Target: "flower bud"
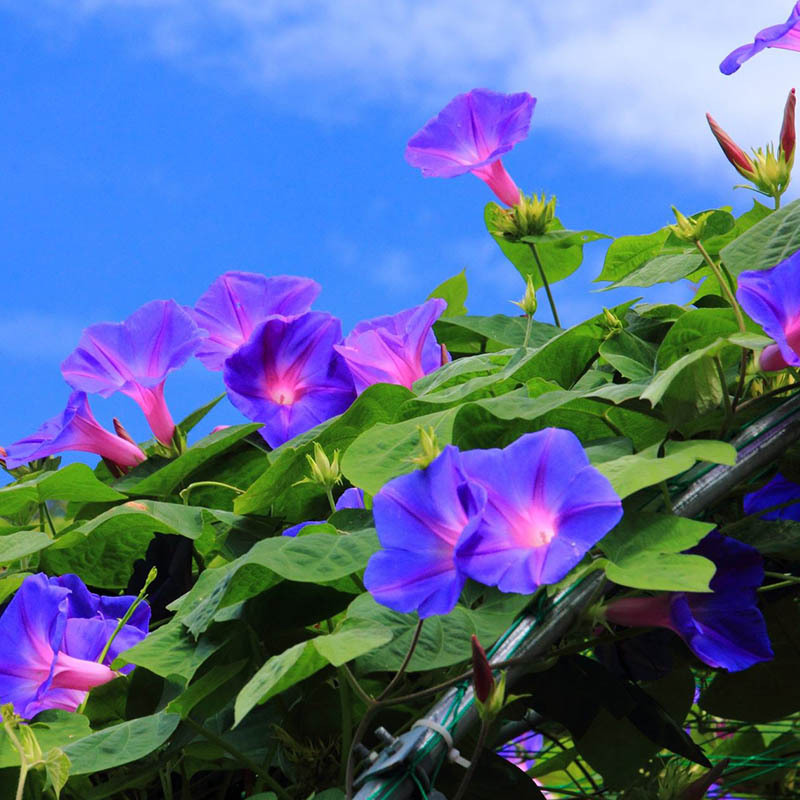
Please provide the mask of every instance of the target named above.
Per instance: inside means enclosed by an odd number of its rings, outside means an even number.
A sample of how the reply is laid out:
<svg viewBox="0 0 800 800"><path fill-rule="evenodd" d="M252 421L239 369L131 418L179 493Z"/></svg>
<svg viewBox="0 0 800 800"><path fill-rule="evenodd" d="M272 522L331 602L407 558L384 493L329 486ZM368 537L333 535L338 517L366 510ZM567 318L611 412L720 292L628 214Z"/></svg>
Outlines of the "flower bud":
<svg viewBox="0 0 800 800"><path fill-rule="evenodd" d="M471 638L472 650L473 683L476 697L481 704L486 704L490 697L495 687L495 682L491 666L490 666L484 649L479 642L476 635L474 633Z"/></svg>
<svg viewBox="0 0 800 800"><path fill-rule="evenodd" d="M314 442L314 455L306 454L306 459L310 468L310 476L305 477L294 484L309 483L316 483L327 492L343 480L339 462L339 449L334 450L333 459L329 460L322 447L318 442Z"/></svg>
<svg viewBox="0 0 800 800"><path fill-rule="evenodd" d="M620 332L625 328L622 322L610 309L603 307L603 325L606 330L606 339Z"/></svg>
<svg viewBox="0 0 800 800"><path fill-rule="evenodd" d="M783 121L780 133L779 140L780 151L783 155L785 161L790 169L793 164L796 139L795 118L796 92L793 87L789 94L785 105Z"/></svg>
<svg viewBox="0 0 800 800"><path fill-rule="evenodd" d="M779 197L788 187L791 175L791 164L787 162L781 147L776 154L773 146L769 144L764 149L760 148L753 151L754 176L750 179L761 192L771 197Z"/></svg>
<svg viewBox="0 0 800 800"><path fill-rule="evenodd" d="M705 229L706 221L713 211L709 211L699 215L692 219L686 217L673 205L672 210L676 218L677 224L668 226L675 236L683 241L693 243L701 239Z"/></svg>
<svg viewBox="0 0 800 800"><path fill-rule="evenodd" d="M112 421L114 429L118 437L123 439L131 444L138 446L134 439L130 435L124 427L118 418L114 417Z"/></svg>
<svg viewBox="0 0 800 800"><path fill-rule="evenodd" d="M705 774L688 785L684 789L678 796L678 800L701 800L706 797L707 791L724 772L731 760L726 758L721 760L710 770Z"/></svg>
<svg viewBox="0 0 800 800"><path fill-rule="evenodd" d="M418 427L420 438L420 447L421 451L420 455L410 458L411 462L424 469L436 459L442 453L442 448L434 429L432 426Z"/></svg>
<svg viewBox="0 0 800 800"><path fill-rule="evenodd" d="M730 163L733 165L742 176L749 180L752 178L754 171L752 162L750 158L716 122L711 115L706 113L707 120L712 132Z"/></svg>
<svg viewBox="0 0 800 800"><path fill-rule="evenodd" d="M528 197L521 193L517 204L499 214L495 220L496 229L493 233L500 234L509 241L517 241L526 236L540 235L545 233L555 217L556 197L552 196L549 201L543 192L541 196L534 194Z"/></svg>
<svg viewBox="0 0 800 800"><path fill-rule="evenodd" d="M535 289L532 278L529 274L526 278L526 290L521 300L522 301L510 301L515 305L519 306L528 317L532 317L535 313L537 309L537 302Z"/></svg>

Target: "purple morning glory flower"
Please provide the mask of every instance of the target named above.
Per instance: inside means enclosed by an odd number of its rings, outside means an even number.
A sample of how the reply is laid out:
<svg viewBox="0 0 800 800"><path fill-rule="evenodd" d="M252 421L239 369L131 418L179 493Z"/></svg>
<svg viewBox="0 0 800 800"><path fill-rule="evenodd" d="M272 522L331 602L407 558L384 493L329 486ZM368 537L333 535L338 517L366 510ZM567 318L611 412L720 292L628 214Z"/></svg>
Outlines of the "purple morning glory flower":
<svg viewBox="0 0 800 800"><path fill-rule="evenodd" d="M45 422L34 434L7 446L6 466L10 469L23 465L31 461L65 451L80 451L94 453L108 459L121 467L133 467L145 460L146 456L138 446L104 429L93 416L85 392L74 392L70 395L65 411Z"/></svg>
<svg viewBox="0 0 800 800"><path fill-rule="evenodd" d="M771 511L760 515L762 520L789 520L800 521L800 485L787 479L780 474L776 474L767 484L757 491L745 495L743 504L745 515L755 514L764 509L792 501L796 501L795 504Z"/></svg>
<svg viewBox="0 0 800 800"><path fill-rule="evenodd" d="M790 15L785 23L771 26L761 30L756 35L753 43L741 46L730 53L720 64L720 71L724 74L729 75L737 71L743 63L766 48L778 48L796 51L800 51L800 1L794 5Z"/></svg>
<svg viewBox="0 0 800 800"><path fill-rule="evenodd" d="M335 318L323 312L310 312L295 318L273 317L259 324L248 341L237 350L225 362L224 379L231 402L249 419L265 423L260 435L274 448L347 409L355 396L352 379L345 363L334 350L334 345L341 340L341 323Z"/></svg>
<svg viewBox="0 0 800 800"><path fill-rule="evenodd" d="M189 312L199 327L208 332L195 355L210 370L222 370L226 359L237 349L249 339L255 327L269 317L276 315L284 317L296 316L307 312L321 290L320 284L310 279L292 276L266 276L261 274L235 271L229 271L217 278Z"/></svg>
<svg viewBox="0 0 800 800"><path fill-rule="evenodd" d="M515 144L527 137L536 100L529 93L505 94L485 89L474 89L456 97L409 140L405 153L408 164L421 169L424 177L453 177L470 172L485 181L500 200L509 206L519 203L520 192L499 158L512 149Z"/></svg>
<svg viewBox="0 0 800 800"><path fill-rule="evenodd" d="M419 306L402 311L394 315L380 317L358 323L342 345L335 346L336 350L346 361L354 380L357 392L362 393L367 387L376 383L389 383L402 385L410 389L414 382L442 365L442 350L432 330L432 326L446 308L446 301L434 297Z"/></svg>
<svg viewBox="0 0 800 800"><path fill-rule="evenodd" d="M335 508L337 511L343 509L364 509L365 507L363 490L358 488L351 488L345 490L335 503ZM304 528L311 525L315 525L324 524L325 520L318 520L314 521L304 521L288 528L281 535L294 537Z"/></svg>
<svg viewBox="0 0 800 800"><path fill-rule="evenodd" d="M59 708L74 711L83 701L89 688L111 681L117 674L109 668L117 655L144 639L147 634L150 615L149 606L142 601L117 635L101 664L97 660L120 620L136 598L130 596L104 597L90 592L76 575L49 578L40 572L25 579L0 618L0 703L12 703L17 713L28 719L45 709ZM133 665L121 669L122 673L131 672Z"/></svg>
<svg viewBox="0 0 800 800"><path fill-rule="evenodd" d="M536 764L537 757L543 748L543 734L533 731L526 731L503 745L495 752L499 755L525 772L532 768Z"/></svg>
<svg viewBox="0 0 800 800"><path fill-rule="evenodd" d="M768 270L742 272L739 276L736 296L742 307L753 320L762 326L766 334L775 340L776 344L766 347L760 358L760 367L765 370L778 370L790 365L800 367L800 251Z"/></svg>
<svg viewBox="0 0 800 800"><path fill-rule="evenodd" d="M378 602L396 611L407 612L417 611L421 619L436 614L448 614L455 606L466 579L455 563L454 552L458 542L473 531L480 520L486 493L481 488L470 484L460 465L459 451L453 446L447 446L438 457L425 468L390 480L373 498L373 510L378 537L383 549L372 555L365 571L364 585Z"/></svg>
<svg viewBox="0 0 800 800"><path fill-rule="evenodd" d="M148 302L121 323L98 323L85 330L76 349L61 365L62 375L74 389L107 397L118 391L128 395L141 407L156 438L168 446L171 442L175 427L164 398L164 382L168 373L184 364L197 348L202 338L201 333L188 313L172 300Z"/></svg>
<svg viewBox="0 0 800 800"><path fill-rule="evenodd" d="M460 543L456 552L456 563L465 574L482 583L496 586L503 592L532 593L541 585L557 583L581 560L587 551L618 523L623 514L620 500L607 479L591 465L577 437L569 431L550 428L523 436L504 449L475 450L462 453L463 468L470 481L483 487L487 494L486 508L476 529Z"/></svg>
<svg viewBox="0 0 800 800"><path fill-rule="evenodd" d="M613 623L629 626L655 626L669 628L679 635L700 660L711 666L733 671L743 670L758 662L770 660L773 656L764 620L757 606L756 590L763 581L764 573L760 554L750 546L713 531L696 546L685 552L706 557L715 563L717 570L710 584L711 593L666 593L650 597L624 598L612 602L606 610L606 618Z"/></svg>

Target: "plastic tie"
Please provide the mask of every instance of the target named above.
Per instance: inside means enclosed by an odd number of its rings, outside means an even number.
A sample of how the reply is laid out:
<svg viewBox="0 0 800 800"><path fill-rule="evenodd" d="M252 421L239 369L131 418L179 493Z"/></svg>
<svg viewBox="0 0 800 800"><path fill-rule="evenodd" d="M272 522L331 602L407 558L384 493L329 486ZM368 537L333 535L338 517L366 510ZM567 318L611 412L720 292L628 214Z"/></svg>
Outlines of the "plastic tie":
<svg viewBox="0 0 800 800"><path fill-rule="evenodd" d="M447 757L449 761L465 769L470 768L470 761L463 757L458 749L454 747L454 740L449 730L439 723L427 718L423 718L413 723L412 728L417 727L424 727L433 731L442 737L448 749Z"/></svg>

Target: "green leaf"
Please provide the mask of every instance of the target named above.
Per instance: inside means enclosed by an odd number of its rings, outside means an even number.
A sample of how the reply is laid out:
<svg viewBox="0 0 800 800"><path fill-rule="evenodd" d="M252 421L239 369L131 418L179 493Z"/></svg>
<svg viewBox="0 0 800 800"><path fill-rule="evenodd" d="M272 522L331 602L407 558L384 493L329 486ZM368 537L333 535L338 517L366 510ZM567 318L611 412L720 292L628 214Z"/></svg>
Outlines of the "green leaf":
<svg viewBox="0 0 800 800"><path fill-rule="evenodd" d="M735 463L737 453L733 446L725 442L710 440L695 440L682 442L669 441L664 444L664 456L658 456L660 445L653 445L637 453L597 465L598 470L607 477L620 497L624 498L648 486L655 485L685 471L693 466L696 460L731 465Z"/></svg>
<svg viewBox="0 0 800 800"><path fill-rule="evenodd" d="M429 295L427 299L436 298L444 299L447 303L447 307L441 316L448 317L463 315L467 314L465 303L468 293L468 286L466 276L466 269L462 269L462 271L448 279L435 288Z"/></svg>
<svg viewBox="0 0 800 800"><path fill-rule="evenodd" d="M669 233L668 228L663 228L653 233L641 235L626 236L615 239L610 245L605 257L603 268L596 281L618 281L659 254Z"/></svg>
<svg viewBox="0 0 800 800"><path fill-rule="evenodd" d="M232 663L215 665L197 680L192 683L189 687L176 698L168 703L165 710L170 713L176 713L185 718L196 705L216 691L239 673L248 662L243 659Z"/></svg>
<svg viewBox="0 0 800 800"><path fill-rule="evenodd" d="M656 374L647 389L641 394L641 398L650 401L652 406L656 406L662 399L675 381L683 377L683 373L689 368L708 356L713 356L721 352L724 348L732 345L750 349L760 349L770 344L771 340L766 337L753 334L737 334L721 337L706 346L687 354Z"/></svg>
<svg viewBox="0 0 800 800"><path fill-rule="evenodd" d="M135 470L114 485L128 493L164 497L173 493L192 473L211 460L231 449L244 437L262 427L261 423L250 423L242 425L232 426L208 435L198 441L179 456L156 471L144 477L138 476Z"/></svg>
<svg viewBox="0 0 800 800"><path fill-rule="evenodd" d="M40 712L30 724L30 728L43 752L47 752L54 748L62 748L71 743L76 742L90 734L89 720L81 714L65 711L58 708ZM18 750L9 741L4 729L0 729L0 768L19 766L20 762Z"/></svg>
<svg viewBox="0 0 800 800"><path fill-rule="evenodd" d="M317 533L296 537L275 537L258 542L249 552L223 567L205 570L191 591L181 599L179 609L183 624L196 636L207 628L220 608L252 597L284 579L304 583L329 583L364 569L369 558L378 548L377 536L373 528L345 535Z"/></svg>
<svg viewBox="0 0 800 800"><path fill-rule="evenodd" d="M178 424L178 428L185 437L198 423L204 419L207 415L220 401L226 397L226 393L222 393L211 401L188 415Z"/></svg>
<svg viewBox="0 0 800 800"><path fill-rule="evenodd" d="M533 244L542 245L551 245L557 248L564 248L578 246L600 239L609 238L613 237L591 230L580 230L582 231L569 230L561 228L547 231L543 234L526 236L521 237L520 241Z"/></svg>
<svg viewBox="0 0 800 800"><path fill-rule="evenodd" d="M44 768L47 778L47 785L53 789L57 800L59 800L61 791L67 782L70 770L70 760L63 751L58 748L53 748L45 754Z"/></svg>
<svg viewBox="0 0 800 800"><path fill-rule="evenodd" d="M98 773L142 758L159 748L174 732L180 721L180 715L161 712L154 715L134 719L99 731L64 747L64 751L71 763L71 775L77 775Z"/></svg>
<svg viewBox="0 0 800 800"><path fill-rule="evenodd" d="M0 488L0 516L11 516L31 503L38 503L53 499L66 500L77 502L110 502L125 499L124 495L98 480L86 464L74 463L55 471L47 471L39 474L32 478Z"/></svg>
<svg viewBox="0 0 800 800"><path fill-rule="evenodd" d="M668 331L658 349L656 360L659 369L664 370L686 355L711 345L719 339L734 334L739 330L732 308L702 308L689 311L681 316Z"/></svg>
<svg viewBox="0 0 800 800"><path fill-rule="evenodd" d="M47 548L54 542L47 534L36 530L25 530L0 537L0 565L6 565Z"/></svg>
<svg viewBox="0 0 800 800"><path fill-rule="evenodd" d="M613 335L601 344L598 350L599 354L625 378L633 381L649 379L653 375L655 360L655 349L653 345L624 330Z"/></svg>
<svg viewBox="0 0 800 800"><path fill-rule="evenodd" d="M737 275L746 270L762 270L772 268L800 248L800 200L795 200L779 210L775 211L751 227L734 241L722 248L720 255L731 274Z"/></svg>
<svg viewBox="0 0 800 800"><path fill-rule="evenodd" d="M418 466L410 460L420 454L419 427L433 427L440 442L444 445L450 443L454 419L460 409L456 407L393 424L378 423L357 438L344 453L341 463L343 473L352 484L373 495L390 479L413 471Z"/></svg>
<svg viewBox="0 0 800 800"><path fill-rule="evenodd" d="M452 317L438 320L434 325L434 331L438 341L444 343L451 353L464 354L491 352L511 347L521 347L524 340L527 321L524 316L510 316L498 314L489 317L475 316ZM533 320L529 342L529 347L539 347L561 331L553 325Z"/></svg>
<svg viewBox="0 0 800 800"><path fill-rule="evenodd" d="M529 596L502 593L490 588L483 603L474 610L458 605L446 616L431 616L425 620L416 649L407 669L411 672L426 671L456 664L469 658L471 650L470 636L475 633L486 648L490 647L531 600ZM363 672L397 670L405 658L418 621L416 614L401 614L379 604L366 592L352 602L347 613L348 620L376 623L393 634L392 641L358 658L358 669Z"/></svg>
<svg viewBox="0 0 800 800"><path fill-rule="evenodd" d="M696 555L683 555L682 551L694 546L714 528L714 524L698 522L671 515L627 512L620 523L601 541L600 546L609 559L604 565L607 577L615 583L635 588L662 591L687 591L700 592L709 591L709 583L715 572L715 565L709 560Z"/></svg>
<svg viewBox="0 0 800 800"><path fill-rule="evenodd" d="M334 449L339 449L345 460L351 446L364 431L371 431L395 418L398 409L413 395L406 387L386 384L378 384L370 387L359 396L348 410L334 420L312 440L295 447L290 442L274 451L274 460L261 477L253 483L245 493L235 499L234 508L238 514L247 514L271 512L271 516L279 516L293 522L316 518L312 516L314 499L318 501L317 511L328 505L321 487L309 484L293 485L308 474L307 454L313 454L314 440L332 457Z"/></svg>
<svg viewBox="0 0 800 800"><path fill-rule="evenodd" d="M239 723L250 710L330 664L339 666L392 640L392 633L381 625L372 623L356 623L339 631L302 642L269 659L240 691L235 701L235 724Z"/></svg>
<svg viewBox="0 0 800 800"><path fill-rule="evenodd" d="M582 235L585 234L591 238L600 238L604 235L591 232L578 232L568 231L564 241L568 244L563 246L557 236L550 237L547 241L542 241L536 245L548 282L552 284L569 276L579 267L583 259L583 246ZM497 229L496 219L504 210L494 202L489 202L485 208L484 217L487 229L493 237L502 251L524 278L531 277L536 288L542 288L541 276L530 246L524 243L515 243L507 241L500 235L494 234ZM558 233L564 226L555 218L552 233Z"/></svg>
<svg viewBox="0 0 800 800"><path fill-rule="evenodd" d="M659 255L647 261L619 280L603 289L605 291L625 287L649 287L661 283L671 283L685 278L701 266L704 262L703 257L698 253L688 252Z"/></svg>
<svg viewBox="0 0 800 800"><path fill-rule="evenodd" d="M752 208L748 211L737 217L732 228L725 233L711 235L703 241L705 249L711 256L716 257L725 246L733 241L751 227L774 212L754 198Z"/></svg>

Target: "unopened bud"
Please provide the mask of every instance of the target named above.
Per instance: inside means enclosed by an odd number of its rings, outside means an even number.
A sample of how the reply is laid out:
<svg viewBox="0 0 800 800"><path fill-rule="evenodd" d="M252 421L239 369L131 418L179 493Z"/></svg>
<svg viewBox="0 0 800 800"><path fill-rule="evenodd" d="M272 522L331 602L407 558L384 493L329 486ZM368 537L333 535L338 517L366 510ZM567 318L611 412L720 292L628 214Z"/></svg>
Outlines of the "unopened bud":
<svg viewBox="0 0 800 800"><path fill-rule="evenodd" d="M726 758L720 761L710 770L705 774L688 785L678 796L678 800L701 800L705 797L708 790L723 773L731 760Z"/></svg>
<svg viewBox="0 0 800 800"><path fill-rule="evenodd" d="M693 243L701 239L705 229L706 221L713 211L707 211L693 218L687 218L673 205L672 210L676 218L676 224L667 226L677 238L683 241Z"/></svg>
<svg viewBox="0 0 800 800"><path fill-rule="evenodd" d="M114 429L118 437L128 442L137 446L139 445L135 441L130 435L124 427L118 418L114 417L112 421Z"/></svg>
<svg viewBox="0 0 800 800"><path fill-rule="evenodd" d="M540 235L545 233L555 217L556 197L552 196L549 201L543 192L541 196L534 194L528 197L521 193L518 204L504 210L495 218L496 233L511 241L518 241L524 237Z"/></svg>
<svg viewBox="0 0 800 800"><path fill-rule="evenodd" d="M617 315L607 308L603 307L604 324L606 328L608 336L621 332L624 327L622 322Z"/></svg>
<svg viewBox="0 0 800 800"><path fill-rule="evenodd" d="M495 682L492 670L487 658L484 648L482 647L475 634L471 636L472 652L473 682L476 699L484 705L489 699L495 686Z"/></svg>
<svg viewBox="0 0 800 800"><path fill-rule="evenodd" d="M532 317L535 313L537 309L537 304L536 293L532 278L529 274L526 278L526 289L525 293L520 301L510 301L520 307L527 316Z"/></svg>
<svg viewBox="0 0 800 800"><path fill-rule="evenodd" d="M781 147L776 155L773 145L769 144L763 149L753 150L754 156L753 160L755 174L750 180L761 192L771 197L779 197L788 187L791 175L791 164L787 162Z"/></svg>
<svg viewBox="0 0 800 800"><path fill-rule="evenodd" d="M796 94L793 87L789 94L785 105L782 125L779 138L780 150L789 168L793 165L795 147L796 141L795 118Z"/></svg>
<svg viewBox="0 0 800 800"><path fill-rule="evenodd" d="M322 487L326 492L342 481L342 475L339 463L339 449L334 450L333 459L329 460L319 442L314 442L314 455L306 454L306 459L310 467L310 475L295 483L315 483Z"/></svg>
<svg viewBox="0 0 800 800"><path fill-rule="evenodd" d="M752 161L742 148L737 145L733 140L716 122L711 115L706 113L707 120L712 132L728 160L745 179L751 180L754 174L754 169Z"/></svg>
<svg viewBox="0 0 800 800"><path fill-rule="evenodd" d="M448 363L451 359L450 355L444 343L440 343L440 351L441 367Z"/></svg>
<svg viewBox="0 0 800 800"><path fill-rule="evenodd" d="M432 426L418 426L421 454L410 459L415 464L424 469L438 457L442 453L442 448L434 429Z"/></svg>
<svg viewBox="0 0 800 800"><path fill-rule="evenodd" d="M5 464L5 460L7 457L7 451L1 445L0 447L0 466L4 466Z"/></svg>

